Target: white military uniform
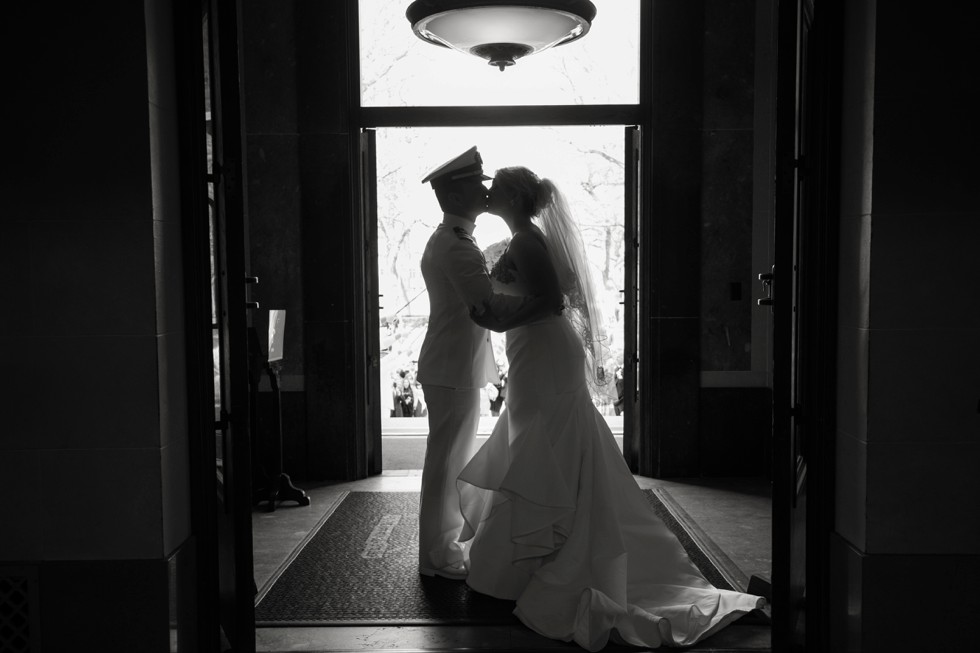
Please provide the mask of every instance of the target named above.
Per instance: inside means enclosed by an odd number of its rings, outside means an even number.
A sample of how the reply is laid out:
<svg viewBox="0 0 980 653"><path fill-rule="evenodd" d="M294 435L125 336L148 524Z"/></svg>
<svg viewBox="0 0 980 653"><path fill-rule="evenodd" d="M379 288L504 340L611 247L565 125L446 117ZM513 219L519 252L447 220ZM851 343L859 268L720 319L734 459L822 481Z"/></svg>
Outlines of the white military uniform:
<svg viewBox="0 0 980 653"><path fill-rule="evenodd" d="M499 380L487 330L474 323L469 316L471 306L479 307L493 294L483 255L471 235L474 222L447 213L427 244L421 260L421 269L428 292L430 307L429 323L419 356L417 379L422 384L428 408L429 433L422 478L419 533L419 563L421 569L436 570L463 565L466 559L465 550L458 540L463 523L455 479L475 452L476 433L479 421L481 392L487 383Z"/></svg>
<svg viewBox="0 0 980 653"><path fill-rule="evenodd" d="M443 220L428 241L421 260L421 268L430 303L430 312L427 330L420 352L418 378L420 383L460 389L473 388L483 389L488 382L499 380L489 341L489 332L470 320L470 307L481 307L493 294L484 256L472 236L474 222L445 213Z"/></svg>
<svg viewBox="0 0 980 653"><path fill-rule="evenodd" d="M472 307L481 313L485 310L498 317L517 314L525 298L494 294L484 258L472 235L474 221L445 213L443 221L429 239L421 259L421 269L429 296L430 312L427 331L421 348L416 379L423 385L428 411L429 432L422 478L419 523L419 565L421 574L459 578L465 574L467 559L465 547L458 541L463 523L456 483L459 474L475 452L481 393L488 383L499 381L488 332L469 318ZM486 181L478 148L473 147L433 171L422 181L437 183L474 176Z"/></svg>

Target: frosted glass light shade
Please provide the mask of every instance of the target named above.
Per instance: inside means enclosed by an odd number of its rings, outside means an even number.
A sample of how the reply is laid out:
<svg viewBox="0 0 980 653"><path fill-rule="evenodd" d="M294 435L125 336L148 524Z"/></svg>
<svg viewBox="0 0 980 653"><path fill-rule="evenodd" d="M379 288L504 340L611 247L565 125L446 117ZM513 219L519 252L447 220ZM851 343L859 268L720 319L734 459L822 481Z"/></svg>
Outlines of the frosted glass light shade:
<svg viewBox="0 0 980 653"><path fill-rule="evenodd" d="M505 3L488 0L455 1L418 0L410 5L406 13L416 35L422 40L486 59L502 71L515 63L518 58L573 41L587 34L596 13L594 5L589 1L553 2L520 2L513 0Z"/></svg>

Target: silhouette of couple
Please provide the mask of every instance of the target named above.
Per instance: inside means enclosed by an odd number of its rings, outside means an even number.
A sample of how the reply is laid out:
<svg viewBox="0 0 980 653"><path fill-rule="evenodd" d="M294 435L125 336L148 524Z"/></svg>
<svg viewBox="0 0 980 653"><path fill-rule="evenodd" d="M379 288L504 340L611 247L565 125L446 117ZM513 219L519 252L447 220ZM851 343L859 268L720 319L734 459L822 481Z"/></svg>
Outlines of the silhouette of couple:
<svg viewBox="0 0 980 653"><path fill-rule="evenodd" d="M418 364L418 376L428 403L429 432L422 478L419 525L419 570L422 575L464 580L474 591L517 602L514 613L537 633L596 651L612 641L650 647L691 645L765 603L761 597L712 587L688 557L682 545L646 503L604 419L593 405L588 387L603 383L601 322L579 231L563 196L553 183L520 166L497 170L488 192L481 156L475 146L432 171L422 182L430 183L444 215L422 254L421 268L430 300L429 322ZM506 333L508 400L489 439L476 451L481 389L499 380L489 340L491 331ZM510 243L490 271L472 234L477 216L489 212L503 219L511 231Z"/></svg>

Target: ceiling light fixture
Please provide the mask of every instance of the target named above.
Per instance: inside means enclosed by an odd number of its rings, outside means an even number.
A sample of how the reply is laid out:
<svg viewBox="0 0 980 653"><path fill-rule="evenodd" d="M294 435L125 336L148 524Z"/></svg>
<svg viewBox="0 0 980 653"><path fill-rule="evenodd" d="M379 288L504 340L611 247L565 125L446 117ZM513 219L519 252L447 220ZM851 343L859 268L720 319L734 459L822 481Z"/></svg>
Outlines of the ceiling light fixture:
<svg viewBox="0 0 980 653"><path fill-rule="evenodd" d="M596 7L589 0L544 0L523 2L519 0L417 0L408 7L406 14L415 34L426 42L483 58L501 70L513 65L519 58L574 41L587 34L596 14Z"/></svg>

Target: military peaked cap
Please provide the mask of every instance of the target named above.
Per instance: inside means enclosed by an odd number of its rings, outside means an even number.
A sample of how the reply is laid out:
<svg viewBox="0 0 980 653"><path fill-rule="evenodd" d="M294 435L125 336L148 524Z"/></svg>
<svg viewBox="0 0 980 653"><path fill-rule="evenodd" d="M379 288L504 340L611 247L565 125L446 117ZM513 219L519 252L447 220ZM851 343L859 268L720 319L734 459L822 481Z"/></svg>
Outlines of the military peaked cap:
<svg viewBox="0 0 980 653"><path fill-rule="evenodd" d="M422 183L436 182L454 180L474 176L482 180L488 180L493 179L483 173L482 158L476 146L473 147L436 168L423 179Z"/></svg>

